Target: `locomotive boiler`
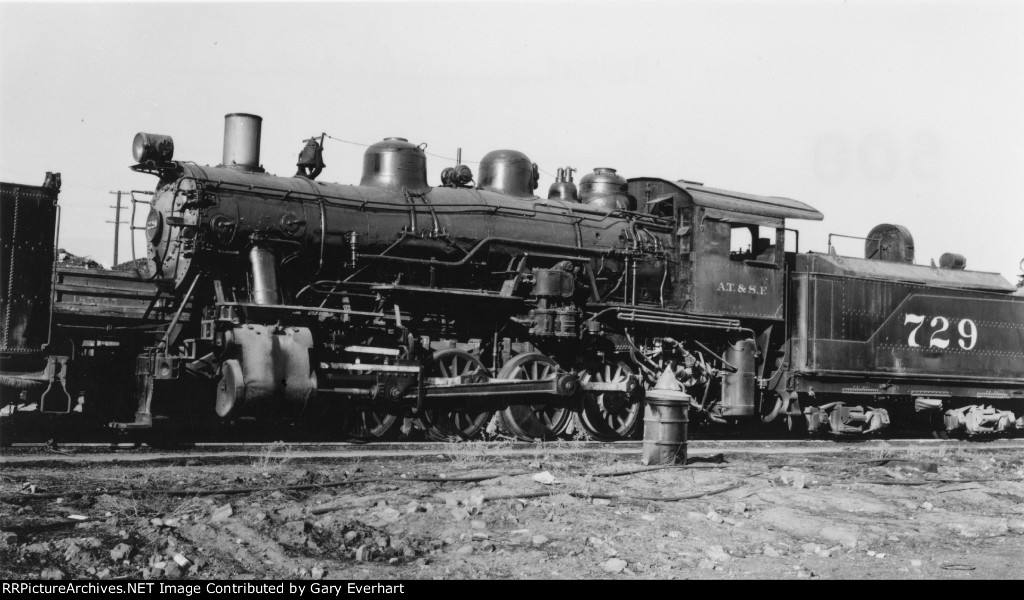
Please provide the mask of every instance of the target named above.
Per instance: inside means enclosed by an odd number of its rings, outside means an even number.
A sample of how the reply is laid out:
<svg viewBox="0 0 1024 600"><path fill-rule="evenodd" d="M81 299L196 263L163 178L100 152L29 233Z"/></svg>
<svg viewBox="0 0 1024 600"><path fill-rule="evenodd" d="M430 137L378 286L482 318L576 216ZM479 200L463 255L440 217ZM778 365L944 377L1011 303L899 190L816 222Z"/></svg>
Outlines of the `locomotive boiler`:
<svg viewBox="0 0 1024 600"><path fill-rule="evenodd" d="M580 426L601 436L609 427L629 436L638 427L638 380L610 357L615 351L599 320L589 320L582 309L620 296L661 308L675 302L669 279L671 251L666 245L667 221L633 211L624 219L618 206L627 202L626 181L603 169L582 183L584 197L594 196L594 204L534 197L538 168L522 153L509 150L492 151L480 162L477 187L468 187L465 166L446 176L448 186L428 187L424 149L399 138L388 138L367 149L359 186L316 182L314 173L323 167L316 142L296 177L268 176L258 164L260 118L240 113L227 116L223 165L210 168L168 160L169 137L140 134L136 141L137 169L160 177L146 229L152 273L183 303L191 302L199 334L188 338L189 323L176 322L139 376L158 380L203 371L216 378L216 411L221 417L285 412L295 414L331 407L355 410L358 431L384 436L398 422L413 419L433 436L475 436L497 410L502 428L522 438L555 436L569 424L581 389L602 397L622 396L616 411ZM159 400L149 384L149 400L139 409L139 422L146 422Z"/></svg>
<svg viewBox="0 0 1024 600"><path fill-rule="evenodd" d="M115 419L119 428L147 428L157 416L215 415L220 419L305 417L348 436L376 439L421 429L431 439L472 438L490 430L530 441L569 435L608 441L633 437L643 425L643 398L655 388L675 391L688 402L692 421L711 426L782 424L799 433L864 434L918 423L933 431L973 434L1008 432L1024 427L1024 297L999 275L965 270L963 257L945 254L938 265L915 265L910 232L897 225L881 225L867 235L864 258L800 251L798 234L786 220L822 220L823 214L798 200L728 191L689 181L624 176L601 166L574 182L571 168L560 169L546 197L537 196L538 168L524 153L508 149L486 153L474 171L463 163L443 170L439 186L429 186L425 148L394 136L367 147L358 186L324 182L321 140L307 139L292 177L267 174L259 161L262 118L240 113L226 116L222 162L212 167L174 159L170 136L140 133L133 144L134 170L158 177L146 224L150 284L156 290L142 318L156 335L120 339L115 354L130 358L134 417Z"/></svg>

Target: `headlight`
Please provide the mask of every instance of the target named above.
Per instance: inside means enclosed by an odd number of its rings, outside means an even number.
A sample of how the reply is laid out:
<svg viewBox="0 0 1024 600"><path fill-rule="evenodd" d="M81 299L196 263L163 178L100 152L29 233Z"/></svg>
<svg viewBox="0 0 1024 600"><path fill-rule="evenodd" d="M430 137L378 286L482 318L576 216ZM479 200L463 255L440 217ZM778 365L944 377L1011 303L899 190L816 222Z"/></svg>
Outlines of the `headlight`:
<svg viewBox="0 0 1024 600"><path fill-rule="evenodd" d="M157 134L152 134L140 132L134 138L132 151L134 160L138 163L143 163L151 161L156 162L167 162L172 160L174 148L173 140L170 136Z"/></svg>

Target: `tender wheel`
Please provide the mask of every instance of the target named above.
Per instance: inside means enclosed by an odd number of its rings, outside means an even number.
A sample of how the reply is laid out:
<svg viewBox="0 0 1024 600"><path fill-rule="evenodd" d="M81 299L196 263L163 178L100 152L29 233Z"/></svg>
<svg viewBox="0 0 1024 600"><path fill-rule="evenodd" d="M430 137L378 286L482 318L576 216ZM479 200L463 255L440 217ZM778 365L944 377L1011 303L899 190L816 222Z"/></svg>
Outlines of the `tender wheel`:
<svg viewBox="0 0 1024 600"><path fill-rule="evenodd" d="M925 426L933 439L944 440L951 439L943 418L943 411L939 410L937 411L924 411L920 414L925 422Z"/></svg>
<svg viewBox="0 0 1024 600"><path fill-rule="evenodd" d="M577 428L590 438L601 441L613 441L631 438L638 432L642 423L642 405L625 392L593 392L584 394L579 412L574 413L573 417ZM619 383L627 381L635 373L625 361L607 360L579 374L581 383L595 382L608 383Z"/></svg>
<svg viewBox="0 0 1024 600"><path fill-rule="evenodd" d="M493 415L492 411L467 406L457 409L425 409L420 418L427 437L433 440L444 441L455 439L470 439L477 436L487 425ZM457 349L445 349L435 353L426 373L427 378L449 378L460 377L467 381L472 381L488 377L488 371L481 361L475 356Z"/></svg>
<svg viewBox="0 0 1024 600"><path fill-rule="evenodd" d="M500 426L518 439L526 441L539 441L552 439L564 432L572 416L572 411L567 408L555 406L550 402L533 404L514 404L499 413ZM539 352L529 352L517 355L505 364L497 378L535 381L555 378L558 368L554 360Z"/></svg>

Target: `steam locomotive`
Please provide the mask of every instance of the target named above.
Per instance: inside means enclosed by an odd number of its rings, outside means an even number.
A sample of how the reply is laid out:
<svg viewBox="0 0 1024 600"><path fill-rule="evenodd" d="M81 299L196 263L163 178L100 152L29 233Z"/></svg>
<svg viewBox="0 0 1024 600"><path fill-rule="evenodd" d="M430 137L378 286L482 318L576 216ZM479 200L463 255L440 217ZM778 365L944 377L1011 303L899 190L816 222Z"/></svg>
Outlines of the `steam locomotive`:
<svg viewBox="0 0 1024 600"><path fill-rule="evenodd" d="M496 430L525 441L570 435L606 441L634 437L642 427L645 395L668 389L689 404L690 421L727 426L780 423L797 433L868 434L895 424L973 435L1024 429L1024 392L1024 298L1000 275L965 270L964 257L948 254L931 266L914 265L913 238L901 225L880 224L865 237L865 258L800 251L798 234L786 219L822 220L822 213L797 200L749 194L651 177L623 178L613 168L598 168L575 182L571 168L561 169L546 198L537 196L538 168L523 152L490 151L474 171L463 163L443 170L440 187L427 184L426 152L403 138L387 138L366 148L359 186L321 182L323 138L306 140L293 177L268 175L259 163L262 118L239 113L226 116L222 164L212 167L174 160L172 137L141 133L134 138L132 170L157 177L145 227L149 269L106 280L26 261L41 261L56 198L53 182L33 190L4 183L4 228L19 211L35 210L33 231L4 231L2 367L5 403L36 397L43 411L100 413L119 429L146 429L161 417L216 414L218 418L308 418L350 436L378 439L419 430L432 440L471 439ZM82 311L90 296L102 310Z"/></svg>

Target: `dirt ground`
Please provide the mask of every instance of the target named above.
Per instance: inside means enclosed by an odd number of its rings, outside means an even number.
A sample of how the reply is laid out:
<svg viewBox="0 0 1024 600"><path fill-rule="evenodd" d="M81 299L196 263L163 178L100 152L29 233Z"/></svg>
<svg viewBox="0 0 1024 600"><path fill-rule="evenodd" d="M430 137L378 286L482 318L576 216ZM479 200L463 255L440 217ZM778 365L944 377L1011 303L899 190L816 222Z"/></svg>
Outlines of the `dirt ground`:
<svg viewBox="0 0 1024 600"><path fill-rule="evenodd" d="M101 462L76 456L24 463L0 457L0 574L1 578L292 579L522 579L633 578L656 579L866 579L1020 579L1024 574L1024 446L949 443L924 449L890 447L883 442L810 453L746 451L712 456L691 443L692 466L649 470L639 465L639 452L583 451L556 445L524 453L480 443L442 445L437 453L417 457L309 456L281 444L242 458L190 455L161 461Z"/></svg>

